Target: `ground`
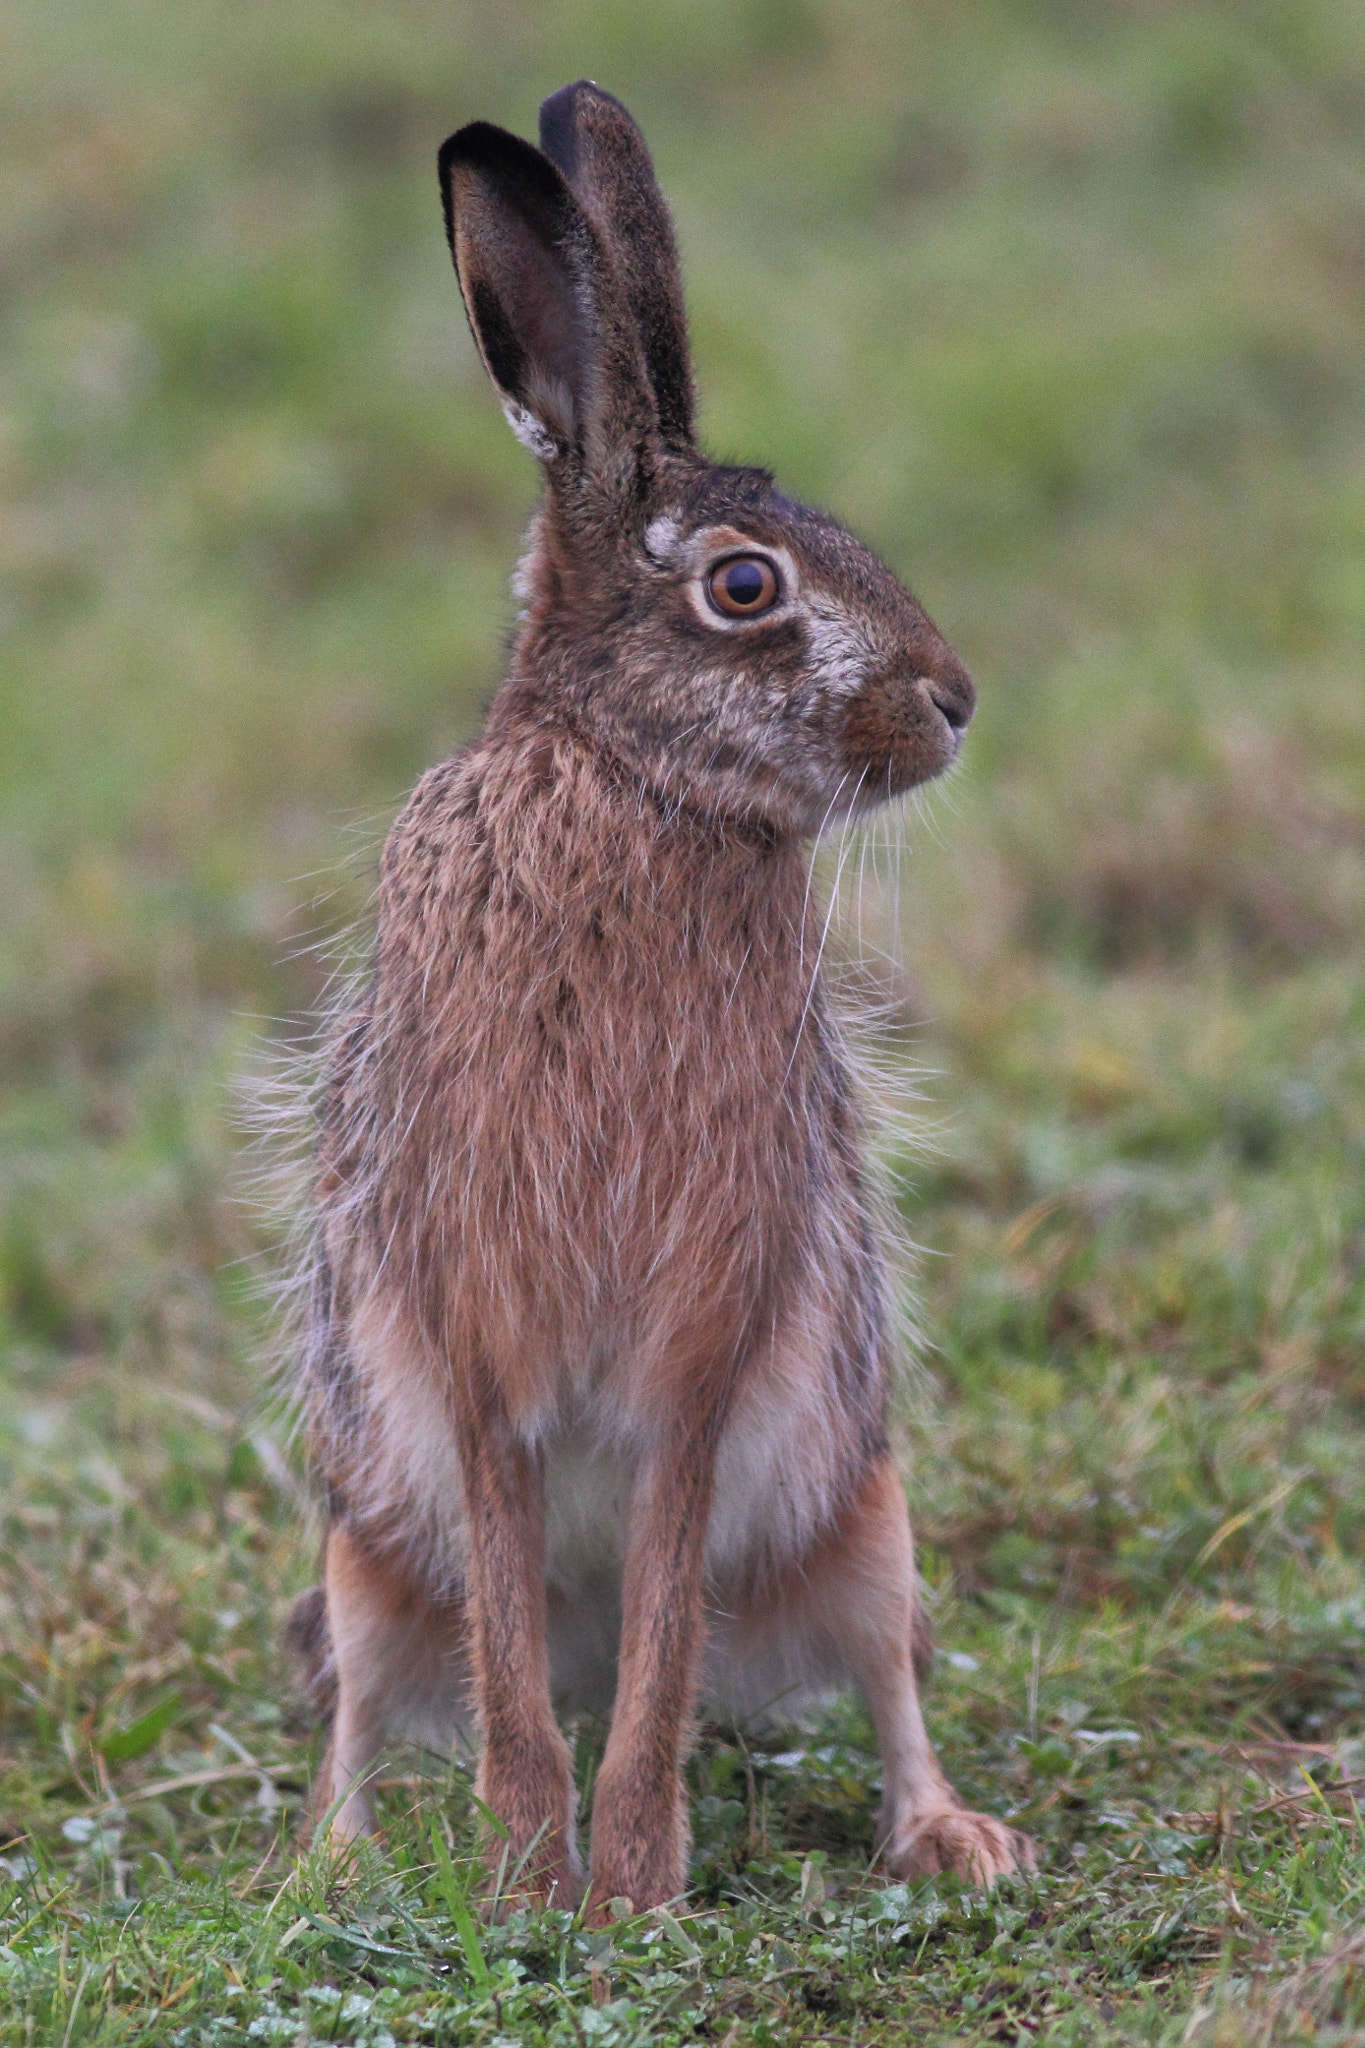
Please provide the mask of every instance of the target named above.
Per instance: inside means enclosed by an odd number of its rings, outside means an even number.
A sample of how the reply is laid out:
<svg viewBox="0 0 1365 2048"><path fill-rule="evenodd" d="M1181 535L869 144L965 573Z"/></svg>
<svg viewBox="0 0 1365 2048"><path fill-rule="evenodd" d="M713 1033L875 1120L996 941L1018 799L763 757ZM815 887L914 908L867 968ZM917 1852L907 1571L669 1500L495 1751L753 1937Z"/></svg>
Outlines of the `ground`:
<svg viewBox="0 0 1365 2048"><path fill-rule="evenodd" d="M0 83L0 632L0 1385L0 2043L855 2043L1365 2041L1365 1112L1365 171L1365 16L1347 0L1274 4L689 0L679 6L282 3L268 10L15 0ZM680 221L708 443L832 507L905 574L978 676L982 709L953 785L844 866L845 935L896 1008L883 1051L901 1089L917 1072L924 1141L894 1159L928 1342L904 1411L907 1477L939 1647L927 1698L934 1735L964 1792L1039 1838L1041 1870L984 1898L942 1883L886 1889L867 1868L877 1765L855 1709L750 1746L707 1729L691 1771L698 1860L686 1905L598 1936L552 1915L489 1927L470 1895L468 1774L423 1756L391 1759L385 1843L349 1886L295 1847L316 1736L277 1645L280 1617L316 1561L310 1494L268 1375L277 1349L259 1279L279 1241L239 1104L320 998L332 941L364 915L377 836L416 773L470 730L498 674L508 571L534 485L468 346L440 232L435 145L476 114L529 130L541 94L584 73L620 92L646 125ZM585 1790L602 1730L575 1732Z"/></svg>

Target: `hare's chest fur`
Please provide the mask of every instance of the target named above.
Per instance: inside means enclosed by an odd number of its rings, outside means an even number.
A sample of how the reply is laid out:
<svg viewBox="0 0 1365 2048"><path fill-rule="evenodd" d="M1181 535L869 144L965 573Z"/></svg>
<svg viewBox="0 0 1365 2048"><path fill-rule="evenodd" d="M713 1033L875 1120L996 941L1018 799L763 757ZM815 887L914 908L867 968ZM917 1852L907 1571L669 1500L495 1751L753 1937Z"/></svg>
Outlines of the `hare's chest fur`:
<svg viewBox="0 0 1365 2048"><path fill-rule="evenodd" d="M563 1404L607 1394L617 1412L635 1412L634 1388L666 1389L695 1345L738 1343L755 1301L831 1232L828 1212L848 1203L842 1079L812 983L804 864L797 852L662 814L563 741L535 756L450 763L422 784L386 851L377 978L360 1058L383 1079L387 1114L370 1125L367 1175L391 1267L417 1279L423 1321L477 1331L528 1427Z"/></svg>

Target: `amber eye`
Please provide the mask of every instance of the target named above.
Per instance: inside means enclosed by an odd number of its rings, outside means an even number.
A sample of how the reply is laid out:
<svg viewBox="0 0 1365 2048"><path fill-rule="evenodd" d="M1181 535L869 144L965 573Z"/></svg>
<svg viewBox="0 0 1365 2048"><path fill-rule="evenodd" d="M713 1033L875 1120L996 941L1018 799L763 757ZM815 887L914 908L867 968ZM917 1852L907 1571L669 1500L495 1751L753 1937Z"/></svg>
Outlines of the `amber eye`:
<svg viewBox="0 0 1365 2048"><path fill-rule="evenodd" d="M749 617L758 615L771 607L780 593L777 574L772 564L764 557L752 555L729 558L710 571L705 585L708 598L717 610L732 617Z"/></svg>

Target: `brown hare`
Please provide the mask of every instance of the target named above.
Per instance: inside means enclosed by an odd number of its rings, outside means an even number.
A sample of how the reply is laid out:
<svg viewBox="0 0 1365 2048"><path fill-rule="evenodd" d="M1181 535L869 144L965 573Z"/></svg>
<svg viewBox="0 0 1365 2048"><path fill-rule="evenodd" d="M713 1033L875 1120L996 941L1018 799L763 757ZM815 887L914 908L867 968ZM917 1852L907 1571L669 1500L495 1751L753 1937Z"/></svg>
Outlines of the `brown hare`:
<svg viewBox="0 0 1365 2048"><path fill-rule="evenodd" d="M422 778L384 847L373 967L364 994L331 1034L316 1176L317 1227L303 1373L307 1428L328 1501L323 1586L301 1603L293 1633L333 1714L315 1805L343 1842L374 1826L366 1780L387 1737L479 1742L477 1794L506 1828L523 1895L569 1904L583 1896L570 1757L555 1706L612 1708L592 1809L589 1911L650 1908L683 1892L690 1849L682 1771L699 1703L731 1719L850 1681L866 1696L884 1759L878 1855L900 1877L949 1870L985 1883L1032 1860L1026 1840L959 1802L927 1743L916 1687L917 1587L904 1493L886 1432L894 1360L888 1281L847 1052L820 975L809 844L821 830L939 774L953 762L975 701L966 670L910 594L838 524L784 497L764 471L715 464L695 446L693 391L674 234L641 134L618 101L585 81L556 92L540 110L540 148L480 121L453 134L439 153L447 229L469 323L512 428L543 465L545 489L515 581L521 608L508 671L478 740Z"/></svg>

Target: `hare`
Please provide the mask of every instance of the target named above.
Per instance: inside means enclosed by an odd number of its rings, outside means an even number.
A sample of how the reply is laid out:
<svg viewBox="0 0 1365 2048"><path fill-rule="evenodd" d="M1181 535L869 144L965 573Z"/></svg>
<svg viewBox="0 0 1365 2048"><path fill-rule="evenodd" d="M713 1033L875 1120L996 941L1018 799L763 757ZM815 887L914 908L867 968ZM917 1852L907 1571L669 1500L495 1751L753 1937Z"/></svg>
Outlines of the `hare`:
<svg viewBox="0 0 1365 2048"><path fill-rule="evenodd" d="M913 598L841 526L782 495L767 472L713 463L694 443L694 401L675 238L642 136L619 101L581 81L544 102L538 148L483 121L459 129L439 152L447 232L473 336L513 430L544 466L544 491L515 581L521 608L508 668L479 739L421 779L383 849L373 970L362 998L331 1032L316 1174L316 1238L302 1370L307 1428L328 1499L323 1584L302 1602L293 1630L333 1711L315 1805L343 1843L375 1826L367 1783L386 1737L478 1742L477 1795L502 1824L522 1895L569 1905L584 1895L570 1754L555 1708L612 1708L592 1809L588 1910L600 1918L621 1898L643 1912L684 1892L690 1848L682 1770L699 1704L733 1719L850 1680L867 1698L884 1761L878 1856L899 1877L948 1870L985 1884L1033 1859L1025 1838L960 1804L930 1749L916 1696L917 1586L904 1492L886 1430L894 1355L887 1274L847 1051L820 976L809 846L822 829L943 772L954 760L975 702L971 677Z"/></svg>

